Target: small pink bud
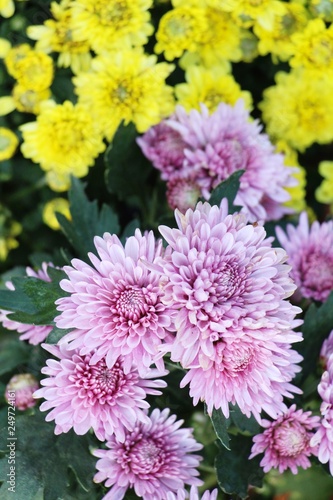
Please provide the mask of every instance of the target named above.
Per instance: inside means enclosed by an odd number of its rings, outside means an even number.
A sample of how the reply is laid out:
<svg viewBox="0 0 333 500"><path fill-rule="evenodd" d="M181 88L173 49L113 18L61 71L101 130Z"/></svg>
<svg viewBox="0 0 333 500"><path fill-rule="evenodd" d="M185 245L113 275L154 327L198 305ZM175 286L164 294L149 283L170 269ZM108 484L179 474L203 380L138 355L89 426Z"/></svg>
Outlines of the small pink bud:
<svg viewBox="0 0 333 500"><path fill-rule="evenodd" d="M33 375L29 374L19 374L12 377L7 385L5 393L5 397L8 402L20 410L25 410L32 407L36 405L36 401L33 397L33 393L39 388L38 382Z"/></svg>

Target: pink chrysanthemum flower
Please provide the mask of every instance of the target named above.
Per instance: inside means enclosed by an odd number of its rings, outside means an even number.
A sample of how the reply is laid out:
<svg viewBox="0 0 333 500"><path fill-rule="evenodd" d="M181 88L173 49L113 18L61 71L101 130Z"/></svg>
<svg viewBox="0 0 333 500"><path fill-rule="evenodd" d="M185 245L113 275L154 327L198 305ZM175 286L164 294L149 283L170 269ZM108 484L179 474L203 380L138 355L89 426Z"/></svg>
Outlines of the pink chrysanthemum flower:
<svg viewBox="0 0 333 500"><path fill-rule="evenodd" d="M185 178L177 177L173 177L167 184L167 196L168 204L172 210L177 208L184 213L188 208L194 208L201 194L200 189L198 185L195 180L189 177Z"/></svg>
<svg viewBox="0 0 333 500"><path fill-rule="evenodd" d="M155 168L161 171L161 178L164 180L169 180L178 170L182 170L182 166L185 158L184 151L186 144L179 133L175 131L163 121L152 127L141 137L137 139L137 142L145 156L151 161Z"/></svg>
<svg viewBox="0 0 333 500"><path fill-rule="evenodd" d="M290 267L285 264L286 254L282 248L271 248L272 238L267 238L264 228L259 225L247 225L245 214L228 215L228 204L225 198L219 207L199 202L195 210L188 209L185 215L175 212L178 229L161 226L160 231L172 250L161 263L162 271L168 279L164 289L163 303L177 309L175 320L176 335L173 342L161 347L162 351L171 353L171 359L189 370L180 385L190 384L190 393L196 405L200 399L206 402L210 414L214 408L221 408L225 416L229 416L228 403L237 404L245 415L253 414L260 421L260 413L263 409L273 418L286 409L282 396L292 397L291 392L302 392L289 382L300 369L296 364L303 358L289 345L302 339L301 333L292 330L303 322L294 318L301 310L285 299L293 293L295 287L289 276Z"/></svg>
<svg viewBox="0 0 333 500"><path fill-rule="evenodd" d="M19 338L22 340L26 340L33 345L37 345L44 341L53 328L52 326L48 326L28 324L21 323L10 319L11 311L0 310L0 321L5 328L22 334ZM41 268L36 271L29 267L26 268L27 276L34 277L47 282L51 281L47 271L48 266L54 267L52 263L43 263ZM7 288L10 290L14 290L14 285L9 281L5 283Z"/></svg>
<svg viewBox="0 0 333 500"><path fill-rule="evenodd" d="M192 176L200 188L202 196L207 200L214 188L236 171L241 169L246 170L240 180L240 187L234 203L243 207L242 211L248 215L250 221L279 219L286 213L291 212L283 204L291 198L285 188L293 186L296 182L292 175L293 169L284 165L283 155L276 152L267 135L261 132L262 126L256 121L250 121L249 112L244 106L243 100L239 100L234 107L222 102L210 116L207 106L201 104L201 111L193 110L187 113L182 106L177 106L175 114L164 122L146 133L139 141L142 151L162 173L161 177L170 182L174 177L185 178ZM177 155L174 163L169 151L175 151L169 145L169 141L160 140L160 129L168 137L167 126L177 134ZM182 165L180 152L182 141L184 145ZM193 208L190 204L185 208Z"/></svg>
<svg viewBox="0 0 333 500"><path fill-rule="evenodd" d="M329 335L327 339L324 340L320 353L320 357L322 364L326 370L327 368L328 360L333 354L333 330L332 330Z"/></svg>
<svg viewBox="0 0 333 500"><path fill-rule="evenodd" d="M330 356L327 363L327 369L323 374L318 387L318 392L322 400L320 408L321 416L320 425L316 433L312 438L310 444L313 446L318 446L318 459L322 464L329 463L330 474L333 476L333 356Z"/></svg>
<svg viewBox="0 0 333 500"><path fill-rule="evenodd" d="M120 443L114 435L107 442L108 449L94 451L94 455L100 458L97 462L96 467L98 471L93 480L98 483L105 481L105 486L111 487L103 500L122 500L128 488L134 488L136 495L145 500L166 500L168 493L184 489L185 485L199 486L203 482L197 478L198 474L197 468L201 459L199 455L192 453L202 449L202 445L195 441L190 428L179 428L184 420L177 420L175 415L169 416L170 409L159 410L154 408L147 423L138 423L132 432L126 432L125 442Z"/></svg>
<svg viewBox="0 0 333 500"><path fill-rule="evenodd" d="M309 228L309 223L307 213L303 212L300 216L297 228L290 224L287 224L286 233L279 227L276 228L276 234L280 243L286 251L288 255L288 263L292 266L291 275L303 297L324 302L333 289L333 221L324 222L321 224L316 220Z"/></svg>
<svg viewBox="0 0 333 500"><path fill-rule="evenodd" d="M56 421L55 434L67 433L72 427L77 435L83 435L92 427L98 439L102 441L114 434L119 442L124 442L127 431L132 431L139 422L148 422L147 414L143 411L150 406L145 400L147 394L160 395L160 389L167 385L164 381L156 378L167 373L153 370L146 374L146 378L140 378L137 369L134 365L125 375L121 356L115 363L112 368L108 368L104 358L92 364L92 354L80 355L77 349L72 348L66 344L58 345L43 344L44 348L60 360L49 359L42 371L47 377L41 381L42 388L35 392L34 397L47 400L40 405L40 411L47 411L53 409L46 417L46 421Z"/></svg>
<svg viewBox="0 0 333 500"><path fill-rule="evenodd" d="M211 492L207 491L204 492L201 497L199 495L198 488L194 486L192 486L190 492L189 500L202 500L215 500L217 499L218 491L219 490L215 489ZM187 498L186 494L184 490L179 490L176 495L170 491L167 495L166 499L169 500L185 500L185 498Z"/></svg>
<svg viewBox="0 0 333 500"><path fill-rule="evenodd" d="M13 376L8 383L6 387L5 394L5 398L8 403L20 410L23 411L36 405L36 401L33 397L33 394L39 387L38 381L36 379L33 375L29 373L19 374Z"/></svg>
<svg viewBox="0 0 333 500"><path fill-rule="evenodd" d="M94 348L95 352L90 362L95 363L105 357L107 365L110 369L120 356L124 356L124 368L127 373L134 362L143 376L153 362L160 370L164 370L164 363L158 349L161 344L170 337L171 313L161 301L163 290L163 279L158 272L148 269L147 264L153 265L155 260L163 254L162 241L156 241L152 232L142 235L138 228L133 236L129 237L124 246L116 235L104 234L103 238L97 236L94 241L98 256L88 254L94 268L79 259L73 259L72 266L65 266L64 270L70 279L61 280L60 287L71 295L56 301L57 309L62 313L54 319L59 328L71 328L75 329L59 341L73 341L72 346L80 349L81 354L89 354Z"/></svg>
<svg viewBox="0 0 333 500"><path fill-rule="evenodd" d="M319 422L319 417L313 416L310 411L296 410L296 405L292 405L285 414L281 415L278 419L272 422L263 419L261 424L266 430L262 433L253 437L254 444L251 451L250 459L259 454L264 453L264 457L260 463L265 473L273 468L278 469L280 473L284 472L286 469L290 469L293 474L297 474L299 467L306 469L311 466L309 458L312 455L316 455L316 447L311 446L310 441L314 434L314 430L318 428Z"/></svg>

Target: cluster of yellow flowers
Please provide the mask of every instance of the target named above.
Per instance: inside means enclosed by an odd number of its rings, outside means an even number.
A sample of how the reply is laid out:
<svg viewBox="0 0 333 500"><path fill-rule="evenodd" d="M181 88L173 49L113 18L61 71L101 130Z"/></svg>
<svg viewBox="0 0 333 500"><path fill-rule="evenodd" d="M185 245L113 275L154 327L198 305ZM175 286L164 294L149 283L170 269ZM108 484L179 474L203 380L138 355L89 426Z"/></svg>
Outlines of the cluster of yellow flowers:
<svg viewBox="0 0 333 500"><path fill-rule="evenodd" d="M44 169L46 182L53 191L66 192L70 185L70 176L83 177L112 139L120 123L134 123L140 134L173 113L177 102L189 110L204 102L212 112L221 101L232 105L241 97L249 110L253 110L253 96L234 79L233 68L234 63L250 63L260 56L271 55L273 63L284 62L287 70L277 72L275 84L265 89L259 107L270 138L285 155L286 165L298 165L298 152L303 152L314 143L327 144L333 140L333 26L333 0L223 0L174 0L170 3L150 0L62 0L51 4L49 18L39 25L28 26L26 34L32 42L12 46L7 39L0 39L0 54L7 72L14 80L11 95L0 98L0 117L16 111L37 115L35 119L18 127L22 136L21 153ZM76 99L58 102L52 88L55 64L60 68L67 68ZM10 158L17 148L18 138L4 126L0 131L0 161ZM297 174L298 186L290 190L292 207L297 210L305 209L305 172L300 165ZM45 221L56 229L53 207L68 214L65 197L48 204L44 213ZM327 178L318 193L318 200L329 204L327 182L333 182L333 169L327 167L319 172ZM14 14L14 1L0 0L0 16L9 17ZM183 82L171 85L165 82L179 70L183 72ZM163 5L163 13L158 22L151 17L157 4Z"/></svg>

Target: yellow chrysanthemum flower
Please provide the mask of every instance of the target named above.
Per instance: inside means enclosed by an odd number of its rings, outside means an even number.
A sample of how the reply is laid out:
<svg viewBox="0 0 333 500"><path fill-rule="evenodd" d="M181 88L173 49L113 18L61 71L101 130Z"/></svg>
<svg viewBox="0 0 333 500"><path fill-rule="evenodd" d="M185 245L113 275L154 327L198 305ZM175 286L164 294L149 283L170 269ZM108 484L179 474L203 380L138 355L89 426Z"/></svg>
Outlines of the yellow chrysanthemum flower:
<svg viewBox="0 0 333 500"><path fill-rule="evenodd" d="M161 17L156 36L157 42L154 49L157 54L164 53L165 58L170 61L181 56L185 50L196 52L197 45L204 36L208 28L205 13L205 9L198 8L191 5L185 5L170 10Z"/></svg>
<svg viewBox="0 0 333 500"><path fill-rule="evenodd" d="M51 57L41 51L31 50L17 65L17 74L16 79L21 85L32 90L39 92L49 88L53 80L54 73L53 62Z"/></svg>
<svg viewBox="0 0 333 500"><path fill-rule="evenodd" d="M333 0L309 0L309 3L308 8L313 17L318 18L318 17L323 19L324 21L329 22L333 22Z"/></svg>
<svg viewBox="0 0 333 500"><path fill-rule="evenodd" d="M230 61L237 62L241 60L242 56L242 52L240 47L241 33L241 29L234 21L231 15L220 8L215 8L208 5L205 11L205 15L207 23L207 29L204 35L198 44L197 50L203 65L210 67L214 65L220 64L220 61L225 59Z"/></svg>
<svg viewBox="0 0 333 500"><path fill-rule="evenodd" d="M295 186L284 188L287 190L291 197L290 201L284 203L285 206L289 207L298 213L304 210L307 210L307 206L305 198L306 196L306 172L304 168L299 165L297 152L290 147L285 141L281 140L277 142L276 147L277 152L284 154L284 164L287 166L295 167L296 171L292 173L292 178L293 176L297 183Z"/></svg>
<svg viewBox="0 0 333 500"><path fill-rule="evenodd" d="M0 16L7 18L11 17L14 13L15 12L15 8L13 0L0 0Z"/></svg>
<svg viewBox="0 0 333 500"><path fill-rule="evenodd" d="M295 34L292 38L295 46L295 52L290 62L291 67L297 67L301 66L307 68L312 68L322 70L324 71L333 70L333 25L327 28L323 20L321 19L314 19L309 21L307 26L303 32Z"/></svg>
<svg viewBox="0 0 333 500"><path fill-rule="evenodd" d="M11 250L18 247L19 244L15 237L21 233L22 229L21 225L17 222L11 219L11 215L9 211L4 206L0 205L0 261L5 261L10 251Z"/></svg>
<svg viewBox="0 0 333 500"><path fill-rule="evenodd" d="M153 0L74 0L71 4L72 19L73 39L78 41L87 38L91 48L98 54L118 48L137 46L141 46L147 43L147 39L153 32L153 27L150 21L150 14L148 10L152 6Z"/></svg>
<svg viewBox="0 0 333 500"><path fill-rule="evenodd" d="M264 100L259 104L263 119L267 126L267 133L275 140L282 139L286 140L290 146L301 151L316 142L323 144L333 141L333 79L323 72L297 69L289 73L279 72L276 76L276 85L265 89L263 94Z"/></svg>
<svg viewBox="0 0 333 500"><path fill-rule="evenodd" d="M9 129L5 127L0 127L0 161L7 160L11 158L14 154L18 145L19 141L15 133L14 133Z"/></svg>
<svg viewBox="0 0 333 500"><path fill-rule="evenodd" d="M320 185L315 192L315 196L318 201L325 204L333 204L333 161L323 161L319 163L319 172L324 179Z"/></svg>
<svg viewBox="0 0 333 500"><path fill-rule="evenodd" d="M82 73L73 79L80 102L85 104L101 127L107 139L111 140L122 119L127 124L133 121L138 131L142 133L165 117L171 114L174 109L173 89L165 84L165 80L174 68L174 66L164 62L156 64L157 57L153 55L147 56L139 49L131 49L96 57L92 63L92 72Z"/></svg>
<svg viewBox="0 0 333 500"><path fill-rule="evenodd" d="M248 28L256 24L263 26L266 30L272 29L275 15L281 11L281 6L282 2L278 0L226 0L221 3L223 9L231 13L236 22L244 28Z"/></svg>
<svg viewBox="0 0 333 500"><path fill-rule="evenodd" d="M288 60L294 52L295 48L292 39L292 35L303 30L308 21L308 13L306 9L303 5L296 3L281 3L282 8L280 12L276 13L273 20L273 25L271 29L267 29L263 26L259 24L254 25L254 33L259 37L258 50L260 55L265 55L269 53L273 54L273 61L278 63L277 59L284 61Z"/></svg>
<svg viewBox="0 0 333 500"><path fill-rule="evenodd" d="M42 215L44 223L54 230L59 230L60 226L56 216L56 212L63 214L67 219L71 220L71 216L68 199L58 197L53 199L46 203L43 209L43 213Z"/></svg>
<svg viewBox="0 0 333 500"><path fill-rule="evenodd" d="M70 0L64 0L59 4L53 1L51 4L51 12L54 19L47 19L43 25L29 26L27 29L27 35L32 39L37 41L35 48L47 53L56 52L60 53L57 62L58 67L70 67L74 73L88 70L91 62L90 46L86 38L79 39L79 35L73 40L73 17L71 9L69 8Z"/></svg>
<svg viewBox="0 0 333 500"><path fill-rule="evenodd" d="M8 73L12 76L25 88L39 92L49 88L53 80L54 73L53 62L52 58L43 52L35 50L27 44L22 44L11 48L6 54L4 60Z"/></svg>
<svg viewBox="0 0 333 500"><path fill-rule="evenodd" d="M21 125L20 129L23 136L23 142L21 149L24 156L39 164L44 171L53 171L67 177L69 187L69 179L71 174L77 177L84 177L88 172L88 167L93 165L96 157L106 149L102 136L90 113L90 109L81 104L75 105L67 100L59 106L54 101L47 101L42 104L40 113L35 121Z"/></svg>
<svg viewBox="0 0 333 500"><path fill-rule="evenodd" d="M236 62L242 60L242 51L240 47L241 30L229 13L224 10L221 2L212 0L173 0L173 9L169 10L161 19L156 35L157 43L155 47L155 53L164 52L165 59L172 60L181 56L180 65L184 69L194 64L198 64L208 67L229 61Z"/></svg>
<svg viewBox="0 0 333 500"><path fill-rule="evenodd" d="M25 88L25 87L19 84L15 84L13 88L12 95L0 97L0 117L8 114L15 110L15 109L21 112L31 113L34 114L38 114L40 110L40 106L42 102L50 98L51 94L49 89L42 90L37 92L37 91Z"/></svg>
<svg viewBox="0 0 333 500"><path fill-rule="evenodd" d="M185 76L187 83L178 84L175 88L176 97L181 105L188 111L193 108L200 109L200 103L204 103L212 113L221 102L233 105L240 98L242 97L247 107L251 110L252 102L252 97L249 91L243 91L232 75L226 73L218 67L214 67L207 69L200 66L192 66L186 72Z"/></svg>
<svg viewBox="0 0 333 500"><path fill-rule="evenodd" d="M7 71L13 78L17 79L20 74L20 69L19 69L21 61L29 54L32 49L30 45L25 43L12 47L9 42L9 45L2 42L2 47L1 56L3 56Z"/></svg>

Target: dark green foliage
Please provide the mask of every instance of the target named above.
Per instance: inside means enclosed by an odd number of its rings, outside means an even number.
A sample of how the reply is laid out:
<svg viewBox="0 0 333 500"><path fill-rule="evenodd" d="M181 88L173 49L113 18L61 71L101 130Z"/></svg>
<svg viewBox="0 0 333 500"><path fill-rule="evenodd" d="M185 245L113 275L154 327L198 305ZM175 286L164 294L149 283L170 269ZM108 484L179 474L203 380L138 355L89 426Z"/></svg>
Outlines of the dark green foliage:
<svg viewBox="0 0 333 500"><path fill-rule="evenodd" d="M211 417L212 424L218 438L221 444L228 450L230 450L230 437L228 433L228 429L230 424L230 419L226 419L221 410L216 410L214 407Z"/></svg>
<svg viewBox="0 0 333 500"><path fill-rule="evenodd" d="M0 375L6 374L14 369L19 366L22 365L28 361L30 353L29 347L24 343L17 339L15 333L13 333L13 339L6 342L2 341L0 347Z"/></svg>
<svg viewBox="0 0 333 500"><path fill-rule="evenodd" d="M73 431L58 436L54 435L54 423L45 423L45 415L37 411L32 415L24 414L16 415L15 439L16 495L8 498L27 499L36 500L39 494L42 500L54 500L60 498L68 498L73 476L72 471L79 487L78 492L82 493L89 492L91 499L98 499L102 495L96 495L97 488L93 486L93 476L95 472L96 458L91 455L90 450L91 445L97 447L98 443L90 435L80 436L75 435ZM0 450L6 454L0 461L0 480L5 481L0 489L0 498L7 498L6 474L8 473L8 440L7 428L1 429Z"/></svg>
<svg viewBox="0 0 333 500"><path fill-rule="evenodd" d="M257 456L251 460L248 459L252 444L252 439L249 437L238 435L231 438L230 443L230 450L228 450L218 442L217 443L219 450L215 462L216 471L219 484L223 491L229 494L235 494L243 499L247 498L249 485L259 487L262 485L262 481L264 474L262 469L259 464L260 460Z"/></svg>
<svg viewBox="0 0 333 500"><path fill-rule="evenodd" d="M304 319L304 323L300 328L303 334L304 341L294 345L304 358L302 365L302 371L298 378L300 382L303 382L310 374L315 372L319 361L320 350L323 342L329 335L333 327L333 292L332 292L325 303L318 305L312 303L306 312Z"/></svg>
<svg viewBox="0 0 333 500"><path fill-rule="evenodd" d="M260 426L253 416L249 418L241 412L238 406L229 404L230 414L230 418L234 425L242 432L247 432L254 435L260 432Z"/></svg>
<svg viewBox="0 0 333 500"><path fill-rule="evenodd" d="M220 205L222 199L226 197L228 201L229 213L233 213L240 210L242 207L238 206L234 206L233 202L234 202L236 196L239 189L240 183L240 179L244 172L244 170L240 170L235 172L229 177L221 183L213 190L208 202L212 205Z"/></svg>
<svg viewBox="0 0 333 500"><path fill-rule="evenodd" d="M87 253L95 251L94 243L93 241L95 236L102 236L104 232L108 232L117 234L119 231L118 215L110 207L104 204L99 211L97 200L89 201L84 191L83 184L77 179L72 177L71 187L69 191L69 197L70 209L72 220L70 221L62 214L56 214L62 230L68 240L79 256L84 260L88 260Z"/></svg>
<svg viewBox="0 0 333 500"><path fill-rule="evenodd" d="M23 323L41 325L52 325L55 314L55 306L54 301L65 294L59 286L59 280L66 276L63 271L49 267L48 270L49 275L52 280L51 282L46 282L38 278L32 277L21 277L13 278L12 281L16 291L6 290L0 290L0 308L15 312L11 315L11 319Z"/></svg>
<svg viewBox="0 0 333 500"><path fill-rule="evenodd" d="M106 185L110 193L115 193L121 199L125 199L133 196L143 201L149 191L149 187L147 184L147 179L152 170L151 165L141 152L140 148L136 143L136 138L139 136L133 123L126 126L121 124L116 133L105 154L106 171L105 175Z"/></svg>

